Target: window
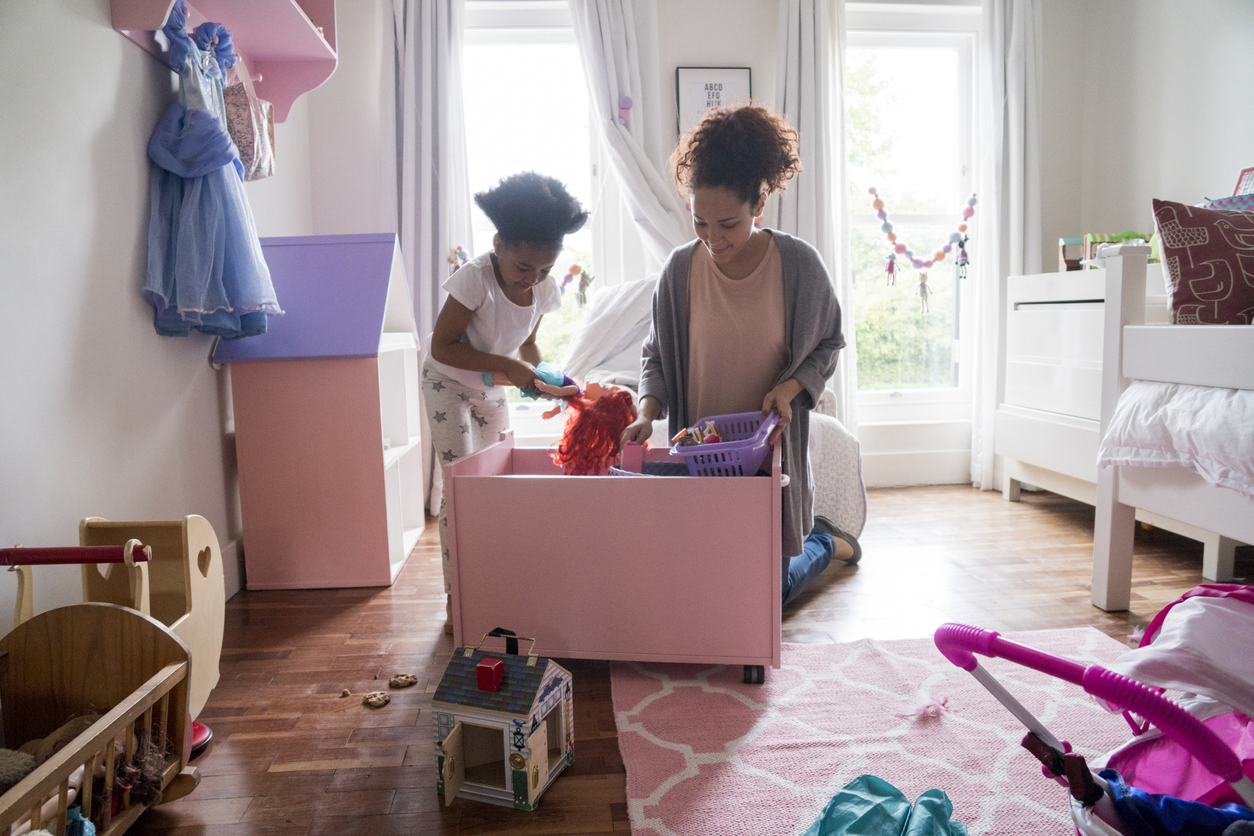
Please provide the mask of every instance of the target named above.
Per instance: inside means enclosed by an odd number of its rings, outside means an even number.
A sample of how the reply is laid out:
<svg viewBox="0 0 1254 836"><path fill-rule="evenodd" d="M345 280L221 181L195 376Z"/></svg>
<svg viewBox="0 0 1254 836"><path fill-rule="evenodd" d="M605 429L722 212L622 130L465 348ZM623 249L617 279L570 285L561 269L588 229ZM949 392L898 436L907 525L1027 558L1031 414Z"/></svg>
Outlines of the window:
<svg viewBox="0 0 1254 836"><path fill-rule="evenodd" d="M469 183L472 194L491 188L503 177L530 169L558 179L590 210L595 202L592 162L595 152L582 68L565 2L471 2L467 2L463 62L463 88ZM582 318L572 284L564 295L562 309L545 317L537 339L545 360L557 360ZM595 275L592 224L568 237L552 272L559 283L573 262ZM476 255L491 247L493 226L478 208L473 206L472 225ZM517 389L507 390L516 400Z"/></svg>
<svg viewBox="0 0 1254 836"><path fill-rule="evenodd" d="M962 314L969 295L954 272L955 248L930 269L915 270L903 255L897 255L895 285L886 271L887 258L894 246L886 237L867 189L876 188L899 244L906 244L921 261L930 259L948 243L972 189L972 85L973 33L953 30L956 24L974 26L965 16L927 15L946 18L941 24L950 31L929 31L920 16L899 11L860 16L870 26L854 28L860 15L852 14L845 65L849 115L850 245L861 401L870 405L889 395L909 400L962 399L968 386L962 335L969 319ZM921 312L920 272L928 273L928 313Z"/></svg>

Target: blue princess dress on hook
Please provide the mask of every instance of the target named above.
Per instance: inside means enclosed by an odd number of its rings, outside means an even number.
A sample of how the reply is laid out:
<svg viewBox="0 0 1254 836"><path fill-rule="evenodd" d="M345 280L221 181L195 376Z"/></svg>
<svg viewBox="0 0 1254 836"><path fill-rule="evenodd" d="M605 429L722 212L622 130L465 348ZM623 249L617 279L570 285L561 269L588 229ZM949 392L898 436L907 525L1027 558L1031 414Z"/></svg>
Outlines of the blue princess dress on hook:
<svg viewBox="0 0 1254 836"><path fill-rule="evenodd" d="M265 333L268 315L281 314L244 190L238 152L227 131L222 91L225 69L235 64L229 33L218 24L206 23L196 29L196 43L186 34L183 0L178 0L163 31L170 42L169 64L180 74L179 99L160 120L149 141L148 154L154 164L150 180L151 215L149 229L148 273L142 295L155 308L154 325L159 335L184 336L194 330L231 339Z"/></svg>

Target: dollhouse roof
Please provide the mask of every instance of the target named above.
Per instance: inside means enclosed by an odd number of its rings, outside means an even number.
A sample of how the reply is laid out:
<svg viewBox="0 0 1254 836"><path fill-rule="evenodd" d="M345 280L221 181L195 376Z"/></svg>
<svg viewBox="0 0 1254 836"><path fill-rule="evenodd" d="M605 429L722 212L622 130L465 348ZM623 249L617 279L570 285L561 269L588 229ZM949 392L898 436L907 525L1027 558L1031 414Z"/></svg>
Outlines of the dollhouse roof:
<svg viewBox="0 0 1254 836"><path fill-rule="evenodd" d="M214 363L278 360L367 358L378 355L383 332L409 334L418 339L396 234L380 234L261 238L261 246L283 314L269 317L266 333L244 339L219 342L214 353Z"/></svg>
<svg viewBox="0 0 1254 836"><path fill-rule="evenodd" d="M534 666L527 666L527 656L477 651L468 658L460 647L454 654L433 697L434 702L523 716L529 713L549 665L549 659L539 657ZM503 680L496 692L480 691L477 682L477 663L488 658L501 659L504 664Z"/></svg>

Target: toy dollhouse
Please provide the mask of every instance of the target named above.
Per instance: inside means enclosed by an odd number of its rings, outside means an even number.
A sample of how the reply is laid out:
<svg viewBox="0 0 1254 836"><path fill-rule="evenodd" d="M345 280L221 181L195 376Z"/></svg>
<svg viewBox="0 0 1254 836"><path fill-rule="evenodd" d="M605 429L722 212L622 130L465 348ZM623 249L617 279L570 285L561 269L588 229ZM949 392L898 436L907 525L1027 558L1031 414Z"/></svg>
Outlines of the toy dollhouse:
<svg viewBox="0 0 1254 836"><path fill-rule="evenodd" d="M266 334L217 344L213 361L230 366L248 589L386 586L393 582L425 527L424 485L428 464L420 409L419 375L422 359L396 234L261 238L262 249L285 314L271 319Z"/></svg>
<svg viewBox="0 0 1254 836"><path fill-rule="evenodd" d="M572 674L550 659L516 655L517 639L508 638L506 654L473 647L456 649L432 700L438 792L444 795L446 807L458 796L523 810L534 810L542 793L573 759Z"/></svg>

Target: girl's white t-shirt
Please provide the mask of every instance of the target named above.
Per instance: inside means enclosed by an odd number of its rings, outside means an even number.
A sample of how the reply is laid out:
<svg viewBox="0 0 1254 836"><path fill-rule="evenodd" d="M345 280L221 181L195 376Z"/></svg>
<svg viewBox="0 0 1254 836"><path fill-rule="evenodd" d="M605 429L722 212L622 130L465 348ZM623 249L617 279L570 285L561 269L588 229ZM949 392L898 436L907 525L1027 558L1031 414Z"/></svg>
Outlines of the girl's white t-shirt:
<svg viewBox="0 0 1254 836"><path fill-rule="evenodd" d="M462 341L483 352L510 357L515 356L519 348L533 331L542 316L560 309L562 303L561 294L555 279L551 275L533 287L533 300L530 306L520 306L509 300L497 282L490 251L472 259L456 271L443 285L448 294L473 312ZM483 373L456 368L429 358L430 364L439 372L470 387L484 389Z"/></svg>

